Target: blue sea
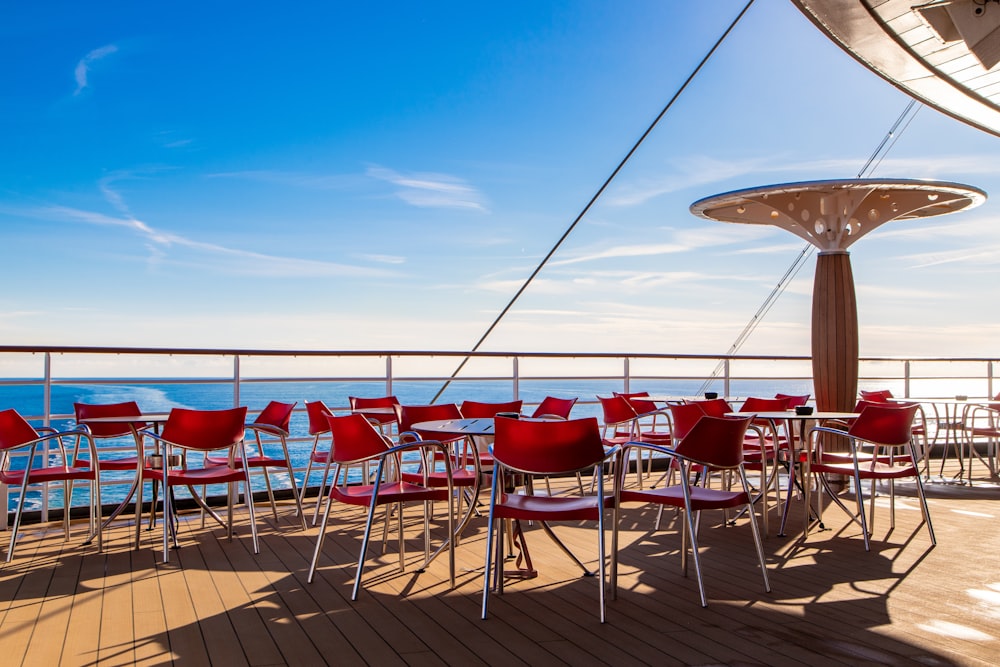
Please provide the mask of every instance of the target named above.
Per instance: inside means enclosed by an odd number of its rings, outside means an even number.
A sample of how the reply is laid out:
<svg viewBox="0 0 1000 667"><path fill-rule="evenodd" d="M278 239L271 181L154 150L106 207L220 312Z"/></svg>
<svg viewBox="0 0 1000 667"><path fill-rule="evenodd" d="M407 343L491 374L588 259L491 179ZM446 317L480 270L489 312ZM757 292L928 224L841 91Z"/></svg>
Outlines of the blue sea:
<svg viewBox="0 0 1000 667"><path fill-rule="evenodd" d="M167 412L172 408L224 409L234 406L234 384L227 382L196 384L91 384L84 381L78 384L57 384L52 387L51 401L52 427L59 429L74 428L73 403L111 403L135 400L145 413ZM240 404L248 407L250 419L270 401L298 402L290 427L289 452L297 472L297 484L301 487L305 468L312 445L304 405L306 401L322 400L336 413L347 413L348 396L385 396L385 382L282 382L245 383L240 386ZM596 395L608 396L614 391L623 391L621 381L528 381L519 383L519 396L525 403L524 411L528 412L547 395L579 398L573 417L602 416ZM434 403L444 403L471 400L487 402L512 400L513 389L510 381L458 381L451 383ZM0 385L0 409L13 408L26 417L43 414L43 387L39 385ZM731 394L738 396L772 396L777 392L804 394L813 391L810 382L769 380L733 383ZM403 404L426 404L432 402L444 382L400 382L393 384L393 392ZM630 390L677 396L692 395L701 388L701 381L643 383L632 381ZM105 505L118 503L128 491L131 472L102 474L103 479L121 481L102 487L102 501ZM48 492L49 507L56 508L63 505L61 485L52 485ZM30 489L26 509L37 510L43 506L42 490ZM72 506L87 506L89 490L81 487L73 492ZM132 437L100 442L101 447L134 447ZM272 473L272 484L277 488L289 488L288 480ZM9 492L8 511L16 506L17 490ZM264 483L261 475L254 475L254 490L263 490ZM318 485L321 477L310 475L309 485ZM721 381L708 390L722 392ZM208 492L224 493L222 488Z"/></svg>

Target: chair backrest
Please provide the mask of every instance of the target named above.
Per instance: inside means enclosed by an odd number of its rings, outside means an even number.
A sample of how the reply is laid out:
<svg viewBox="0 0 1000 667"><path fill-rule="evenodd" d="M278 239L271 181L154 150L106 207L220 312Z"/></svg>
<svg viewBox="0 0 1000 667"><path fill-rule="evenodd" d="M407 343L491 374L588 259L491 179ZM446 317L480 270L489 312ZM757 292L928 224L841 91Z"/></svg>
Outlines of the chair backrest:
<svg viewBox="0 0 1000 667"><path fill-rule="evenodd" d="M657 411L659 409L654 401L648 400L649 392L643 390L642 392L624 393L614 392L614 395L622 397L626 399L633 409L638 415L642 415Z"/></svg>
<svg viewBox="0 0 1000 667"><path fill-rule="evenodd" d="M495 439L492 450L494 459L509 468L530 474L549 475L583 470L603 461L604 449L598 423L595 417L561 421L529 421L498 417L495 423Z"/></svg>
<svg viewBox="0 0 1000 667"><path fill-rule="evenodd" d="M875 444L890 446L900 446L908 444L911 438L911 427L919 404L901 405L873 403L864 408L848 429L848 435Z"/></svg>
<svg viewBox="0 0 1000 667"><path fill-rule="evenodd" d="M883 403L888 402L889 399L893 398L893 393L889 390L883 390L865 391L863 390L859 392L862 399L866 401Z"/></svg>
<svg viewBox="0 0 1000 667"><path fill-rule="evenodd" d="M355 413L341 416L327 415L327 429L331 434L333 444L331 448L333 462L340 464L348 464L373 458L380 455L390 448L391 444L363 415Z"/></svg>
<svg viewBox="0 0 1000 667"><path fill-rule="evenodd" d="M513 400L505 402L489 403L470 401L465 401L461 404L460 411L464 418L491 418L502 412L513 413L520 413L523 405L523 400Z"/></svg>
<svg viewBox="0 0 1000 667"><path fill-rule="evenodd" d="M396 396L390 395L381 397L362 397L348 396L349 404L352 411L364 412L366 408L392 408L393 412L385 414L365 414L366 418L373 420L383 425L394 423L398 420L398 411L399 402Z"/></svg>
<svg viewBox="0 0 1000 667"><path fill-rule="evenodd" d="M605 397L597 396L602 408L603 414L603 424L610 425L620 424L634 420L637 416L636 412L627 399L619 395L614 395L610 397Z"/></svg>
<svg viewBox="0 0 1000 667"><path fill-rule="evenodd" d="M687 402L694 403L700 406L706 415L716 417L724 417L725 415L734 411L728 401L722 398L704 400L686 401Z"/></svg>
<svg viewBox="0 0 1000 667"><path fill-rule="evenodd" d="M219 410L198 410L182 408L172 409L162 431L163 439L185 448L206 451L234 446L244 439L247 408L243 407Z"/></svg>
<svg viewBox="0 0 1000 667"><path fill-rule="evenodd" d="M742 413L773 412L788 410L788 399L782 398L764 398L751 396L746 398L738 411Z"/></svg>
<svg viewBox="0 0 1000 667"><path fill-rule="evenodd" d="M7 450L22 446L38 438L38 432L14 409L0 410L0 450Z"/></svg>
<svg viewBox="0 0 1000 667"><path fill-rule="evenodd" d="M671 432L675 442L682 440L705 414L701 405L697 402L690 402L679 404L670 404L669 408L671 413L673 428Z"/></svg>
<svg viewBox="0 0 1000 667"><path fill-rule="evenodd" d="M861 399L856 402L853 412L858 413L862 412L865 409L870 406L885 405L888 403L885 401L873 401Z"/></svg>
<svg viewBox="0 0 1000 667"><path fill-rule="evenodd" d="M569 419L570 414L578 399L576 397L568 399L546 396L537 407L532 414L532 418L536 418L548 415L560 417L564 419Z"/></svg>
<svg viewBox="0 0 1000 667"><path fill-rule="evenodd" d="M275 401L271 401L255 419L253 424L272 426L288 432L292 413L297 403L286 403Z"/></svg>
<svg viewBox="0 0 1000 667"><path fill-rule="evenodd" d="M98 417L135 417L141 415L141 410L135 401L108 404L96 404L74 403L74 412L78 422L84 419ZM132 434L132 429L128 423L94 423L87 425L92 435L98 438L109 438ZM135 422L134 427L138 429L146 428L148 424Z"/></svg>
<svg viewBox="0 0 1000 667"><path fill-rule="evenodd" d="M399 410L399 428L400 432L412 430L412 424L428 421L450 419L460 419L464 417L455 403L444 403L443 404L421 405L400 405Z"/></svg>
<svg viewBox="0 0 1000 667"><path fill-rule="evenodd" d="M678 453L695 461L716 468L733 468L739 466L743 460L744 435L753 417L716 417L705 415L696 423L675 448Z"/></svg>
<svg viewBox="0 0 1000 667"><path fill-rule="evenodd" d="M349 396L349 405L352 410L358 410L370 407L394 407L400 403L395 395L379 397L361 397Z"/></svg>
<svg viewBox="0 0 1000 667"><path fill-rule="evenodd" d="M806 405L811 397L811 394L801 395L791 395L780 393L776 393L775 398L783 399L787 399L787 408L793 408Z"/></svg>
<svg viewBox="0 0 1000 667"><path fill-rule="evenodd" d="M314 436L329 432L329 425L326 418L334 413L319 399L318 401L307 401L305 404L308 420L308 434Z"/></svg>

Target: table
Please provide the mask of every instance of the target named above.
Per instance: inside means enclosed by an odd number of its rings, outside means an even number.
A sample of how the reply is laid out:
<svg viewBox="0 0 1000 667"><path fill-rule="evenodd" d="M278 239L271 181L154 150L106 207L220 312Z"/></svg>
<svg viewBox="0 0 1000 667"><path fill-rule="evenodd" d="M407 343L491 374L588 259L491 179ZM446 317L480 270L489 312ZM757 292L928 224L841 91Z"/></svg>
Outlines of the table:
<svg viewBox="0 0 1000 667"><path fill-rule="evenodd" d="M807 447L806 424L808 420L825 421L837 420L846 421L856 419L859 413L849 412L827 411L815 411L807 415L802 415L793 410L783 411L748 413L728 413L727 416L734 416L745 417L751 415L759 419L765 419L772 422L783 420L788 422L799 420L799 440L802 449L796 449L794 442L794 435L789 445L789 460L785 462L787 467L788 481L785 503L783 509L778 535L785 536L785 527L792 494L796 484L796 468L799 461L798 453ZM806 521L808 524L810 508L806 508ZM772 432L778 433L775 427Z"/></svg>
<svg viewBox="0 0 1000 667"><path fill-rule="evenodd" d="M79 420L81 424L95 423L127 424L132 431L136 446L139 467L145 465L146 454L140 444L142 439L136 427L139 424L153 424L154 432L159 433L160 425L168 421L170 413L144 413L139 415L123 416L92 417ZM107 527L112 521L120 515L137 491L139 482L139 471L137 466L136 476L128 493L121 503L115 509L102 526ZM226 526L225 520L209 507L205 501L197 492L194 487L188 485L188 490L196 504L222 525ZM155 521L155 493L151 505L149 530L153 529ZM158 446L153 452L153 456L158 455L159 451ZM93 540L96 534L90 536L86 543ZM171 531L175 531L175 526L170 526ZM174 502L171 494L170 502ZM173 465L172 461L167 464Z"/></svg>
<svg viewBox="0 0 1000 667"><path fill-rule="evenodd" d="M448 419L414 423L411 429L423 433L472 436L493 436L495 423L493 418L464 418L462 419ZM532 578L537 576L537 571L533 568L524 535L519 521L515 520L511 532L511 539L520 552L516 557L517 569L512 572L505 572L505 576L512 576L524 578ZM481 490L481 484L477 482L471 495L470 510L456 529L457 538L471 520L472 510ZM521 417L526 421L554 421L551 419ZM584 565L578 562L585 572L589 572ZM548 526L542 522L544 529L548 532ZM519 567L523 559L525 567ZM444 547L440 547L433 557Z"/></svg>
<svg viewBox="0 0 1000 667"><path fill-rule="evenodd" d="M134 435L138 465L144 465L145 452L141 446L141 438L136 427L139 424L152 424L158 434L160 425L167 421L170 413L147 413L133 416L113 416L84 418L79 420L79 424L127 424ZM106 528L118 517L135 495L137 490L139 477L137 468L136 475L128 492L123 500L113 511L101 528ZM84 543L89 544L96 535L91 535Z"/></svg>
<svg viewBox="0 0 1000 667"><path fill-rule="evenodd" d="M953 399L934 399L911 401L904 399L890 399L891 403L904 403L917 402L923 404L930 404L934 412L934 420L936 427L933 444L937 444L941 432L945 431L944 446L941 457L941 465L938 477L941 481L961 484L965 484L964 477L966 468L965 463L966 458L963 446L958 434L966 429L966 414L970 408L990 404L989 398L981 401L964 398ZM950 480L945 480L943 474L950 444L953 448L958 457L960 465L959 472ZM969 468L968 483L972 485L972 459L975 450L970 440L969 445ZM928 460L926 467L926 478L929 483L933 481L930 477L930 464ZM938 405L944 409L939 412ZM924 455L929 457L929 451Z"/></svg>

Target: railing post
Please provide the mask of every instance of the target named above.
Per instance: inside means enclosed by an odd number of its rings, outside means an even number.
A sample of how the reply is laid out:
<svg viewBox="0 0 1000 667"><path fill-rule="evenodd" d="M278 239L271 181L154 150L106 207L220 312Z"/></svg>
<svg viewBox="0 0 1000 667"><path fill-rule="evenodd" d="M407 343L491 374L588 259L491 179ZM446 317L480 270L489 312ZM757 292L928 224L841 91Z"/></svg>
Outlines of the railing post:
<svg viewBox="0 0 1000 667"><path fill-rule="evenodd" d="M51 425L51 401L52 387L51 364L51 353L47 352L44 354L43 371L44 374L43 379L44 386L43 397L43 423L46 427Z"/></svg>
<svg viewBox="0 0 1000 667"><path fill-rule="evenodd" d="M51 426L51 402L52 384L51 353L46 352L44 359L44 386L43 409L43 422L45 426ZM49 522L49 483L43 483L41 518L43 522ZM43 461L48 461L50 453L50 441L46 441L41 454ZM68 499L63 497L64 511L69 512ZM29 458L26 466L30 467L33 461ZM18 501L23 503L23 497Z"/></svg>
<svg viewBox="0 0 1000 667"><path fill-rule="evenodd" d="M624 374L623 381L624 393L631 393L630 382L630 358L626 356L624 359L624 366L623 370Z"/></svg>
<svg viewBox="0 0 1000 667"><path fill-rule="evenodd" d="M911 364L910 360L904 360L904 397L908 399L911 395L910 387L911 377Z"/></svg>
<svg viewBox="0 0 1000 667"><path fill-rule="evenodd" d="M987 373L988 397L992 398L995 396L994 391L994 385L993 360L987 360Z"/></svg>
<svg viewBox="0 0 1000 667"><path fill-rule="evenodd" d="M513 400L519 400L519 358L515 356L512 361L513 394Z"/></svg>
<svg viewBox="0 0 1000 667"><path fill-rule="evenodd" d="M234 400L233 407L240 407L240 387L241 383L240 360L240 355L234 355L233 373L234 395Z"/></svg>
<svg viewBox="0 0 1000 667"><path fill-rule="evenodd" d="M725 358L723 364L723 368L724 386L723 397L727 398L727 399L731 397L731 359Z"/></svg>
<svg viewBox="0 0 1000 667"><path fill-rule="evenodd" d="M391 355L386 355L386 368L385 372L386 382L386 396L393 396L393 386L392 363L392 359Z"/></svg>

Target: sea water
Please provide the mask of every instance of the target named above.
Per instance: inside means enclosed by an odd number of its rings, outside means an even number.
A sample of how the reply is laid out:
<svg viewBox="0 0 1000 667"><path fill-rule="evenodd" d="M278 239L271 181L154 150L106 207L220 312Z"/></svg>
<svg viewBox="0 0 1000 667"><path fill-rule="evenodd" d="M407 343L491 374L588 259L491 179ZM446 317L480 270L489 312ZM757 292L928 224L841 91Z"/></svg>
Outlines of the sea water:
<svg viewBox="0 0 1000 667"><path fill-rule="evenodd" d="M75 428L74 402L97 404L136 401L144 413L169 412L170 408L223 409L234 407L234 388L231 382L143 384L93 384L82 382L78 384L56 384L51 387L51 426L60 430ZM381 396L385 394L385 382L268 382L240 384L239 404L247 406L249 421L271 400L297 404L290 423L289 454L296 469L296 484L301 488L305 469L313 444L304 407L305 402L322 400L337 414L347 414L348 396ZM624 390L619 380L588 380L544 381L522 380L517 387L527 413L547 395L580 398L572 413L572 417L602 416L597 397ZM512 400L513 389L510 381L457 381L450 382L434 403L459 403L465 400L496 402ZM26 417L44 413L44 390L41 385L0 385L0 409L13 408ZM776 393L807 394L811 392L811 382L770 380L733 382L730 393L737 396L772 396ZM402 404L428 404L442 389L443 381L419 382L400 381L393 384L393 392ZM700 381L631 382L630 391L648 391L654 395L690 396L702 386ZM118 504L127 493L133 472L102 472L102 480L116 482L102 486L102 504ZM37 487L28 490L26 510L39 510L43 505L42 489ZM48 493L48 507L63 507L62 484L51 484ZM97 442L100 448L134 448L131 436ZM81 486L73 491L72 506L87 506L89 490ZM289 479L272 470L272 485L276 488L290 488ZM254 490L264 490L263 476L255 473L252 477ZM16 506L18 490L9 489L8 512ZM322 471L310 475L309 485L319 485ZM721 381L708 389L722 393ZM106 456L127 456L128 452L111 452ZM225 492L221 488L208 490L210 494ZM13 466L24 466L23 458Z"/></svg>

